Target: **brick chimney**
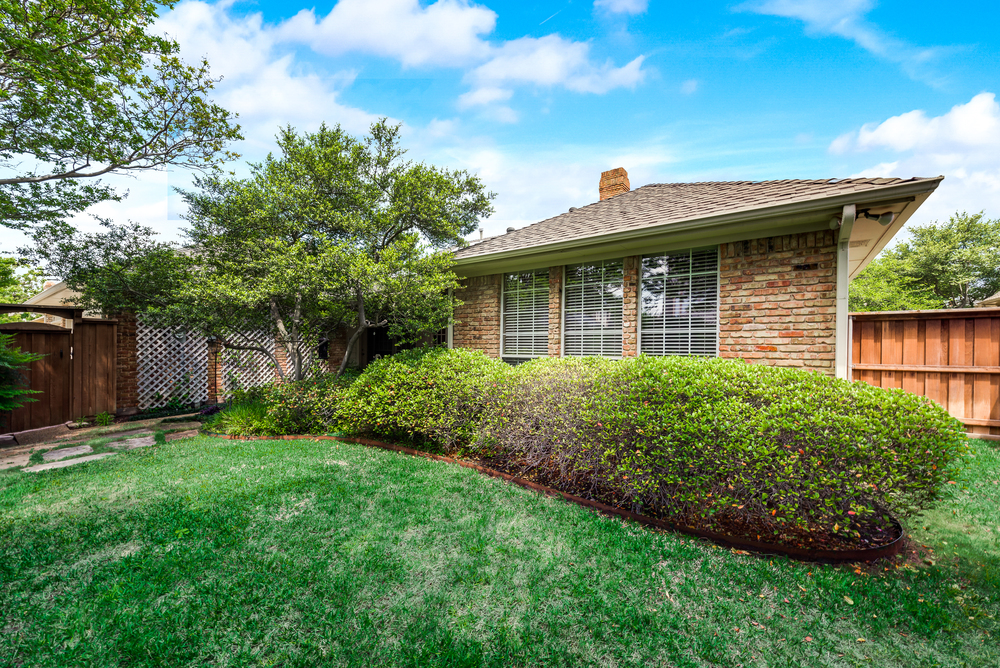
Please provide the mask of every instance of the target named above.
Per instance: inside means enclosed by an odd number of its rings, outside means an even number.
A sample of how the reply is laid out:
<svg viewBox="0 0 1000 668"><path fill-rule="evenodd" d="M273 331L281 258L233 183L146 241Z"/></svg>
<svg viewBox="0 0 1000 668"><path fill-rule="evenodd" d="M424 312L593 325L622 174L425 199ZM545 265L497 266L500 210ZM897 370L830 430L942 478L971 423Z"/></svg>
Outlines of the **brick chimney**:
<svg viewBox="0 0 1000 668"><path fill-rule="evenodd" d="M627 173L624 168L619 167L606 171L602 172L599 188L601 201L622 193L629 192L630 185Z"/></svg>

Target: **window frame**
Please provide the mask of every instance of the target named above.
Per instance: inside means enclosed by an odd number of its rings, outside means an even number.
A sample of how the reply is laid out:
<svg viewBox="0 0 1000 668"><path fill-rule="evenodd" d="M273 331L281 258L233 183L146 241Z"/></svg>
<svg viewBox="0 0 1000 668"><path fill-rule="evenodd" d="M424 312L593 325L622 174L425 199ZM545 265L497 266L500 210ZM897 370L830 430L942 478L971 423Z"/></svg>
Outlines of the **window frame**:
<svg viewBox="0 0 1000 668"><path fill-rule="evenodd" d="M624 257L573 263L573 266L602 264L606 262L615 261L620 262L622 267L622 277L621 286L622 294L620 340L619 354L615 355L566 355L566 325L567 303L566 295L567 281L567 270L570 265L562 265L562 280L560 302L561 329L560 336L560 357L601 357L609 359L621 359L624 353L625 335L624 325L625 319L624 302L625 269L626 263ZM585 330L579 333L584 334Z"/></svg>
<svg viewBox="0 0 1000 668"><path fill-rule="evenodd" d="M549 296L551 289L551 272L549 267L501 273L500 298L500 326L499 357L502 361L513 360L515 364L530 360L548 356L549 333L548 325ZM547 275L547 284L545 302L546 307L545 350L543 354L528 355L518 354L510 354L506 352L506 336L505 328L506 322L507 276L515 274L530 274L534 276L542 272ZM537 335L537 331L532 335Z"/></svg>
<svg viewBox="0 0 1000 668"><path fill-rule="evenodd" d="M715 347L711 359L720 357L721 335L721 251L719 245L712 245L660 251L651 253L645 253L638 256L638 271L636 291L636 355L647 354L642 351L642 295L643 289L642 260L646 257L652 257L685 251L691 254L698 251L714 250L716 254L715 286L716 290ZM704 355L693 355L689 353L685 357L704 357ZM671 355L655 355L664 357ZM688 333L690 337L690 327Z"/></svg>

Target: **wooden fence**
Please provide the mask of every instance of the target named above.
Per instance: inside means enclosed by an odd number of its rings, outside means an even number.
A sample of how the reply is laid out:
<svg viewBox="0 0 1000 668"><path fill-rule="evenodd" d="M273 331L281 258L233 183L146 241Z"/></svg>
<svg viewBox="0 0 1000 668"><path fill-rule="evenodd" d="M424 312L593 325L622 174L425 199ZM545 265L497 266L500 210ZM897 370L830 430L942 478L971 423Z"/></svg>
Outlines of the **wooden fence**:
<svg viewBox="0 0 1000 668"><path fill-rule="evenodd" d="M6 323L0 327L0 332L14 335L14 345L23 351L43 354L44 358L30 364L25 374L30 388L41 393L33 396L36 400L6 414L0 426L0 433L14 432L48 426L103 412L116 413L115 377L116 371L115 329L117 321L80 319L72 330L36 322Z"/></svg>
<svg viewBox="0 0 1000 668"><path fill-rule="evenodd" d="M898 388L928 397L945 407L951 415L961 420L971 435L1000 441L1000 308L977 308L927 311L851 313L852 343L851 378L884 388Z"/></svg>

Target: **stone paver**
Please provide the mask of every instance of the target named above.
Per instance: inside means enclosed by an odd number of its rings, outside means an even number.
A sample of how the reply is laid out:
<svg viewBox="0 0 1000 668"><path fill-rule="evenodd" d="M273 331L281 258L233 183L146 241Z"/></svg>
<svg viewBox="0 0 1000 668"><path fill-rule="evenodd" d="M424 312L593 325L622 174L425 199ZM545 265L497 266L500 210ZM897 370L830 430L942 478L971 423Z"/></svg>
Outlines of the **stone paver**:
<svg viewBox="0 0 1000 668"><path fill-rule="evenodd" d="M46 451L42 456L45 462L56 461L70 457L91 453L93 452L93 448L87 445L84 445L75 447Z"/></svg>
<svg viewBox="0 0 1000 668"><path fill-rule="evenodd" d="M91 435L90 438L111 438L120 439L128 437L143 436L150 435L153 433L147 428L141 428L127 431L117 432L113 432L97 435Z"/></svg>
<svg viewBox="0 0 1000 668"><path fill-rule="evenodd" d="M200 429L202 422L192 421L191 422L177 423L161 423L158 427L163 430L183 430L183 431Z"/></svg>
<svg viewBox="0 0 1000 668"><path fill-rule="evenodd" d="M199 433L199 429L186 430L188 431L175 432L165 435L165 440L169 442L170 441L197 436Z"/></svg>
<svg viewBox="0 0 1000 668"><path fill-rule="evenodd" d="M141 447L147 447L155 444L155 439L153 435L123 440L108 443L107 446L119 450L129 450Z"/></svg>
<svg viewBox="0 0 1000 668"><path fill-rule="evenodd" d="M25 472L39 472L54 469L67 467L116 455L118 453L102 453L78 458L59 461L38 465L22 469Z"/></svg>

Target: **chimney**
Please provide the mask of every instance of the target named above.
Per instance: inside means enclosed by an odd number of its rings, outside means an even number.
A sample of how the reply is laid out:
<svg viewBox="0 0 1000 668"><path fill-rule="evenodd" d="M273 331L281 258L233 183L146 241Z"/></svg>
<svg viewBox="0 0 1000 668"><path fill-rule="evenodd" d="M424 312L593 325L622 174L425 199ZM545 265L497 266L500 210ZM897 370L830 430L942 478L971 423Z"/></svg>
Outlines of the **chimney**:
<svg viewBox="0 0 1000 668"><path fill-rule="evenodd" d="M630 185L627 173L624 168L619 167L606 171L602 172L599 188L601 201L622 193L629 192Z"/></svg>

